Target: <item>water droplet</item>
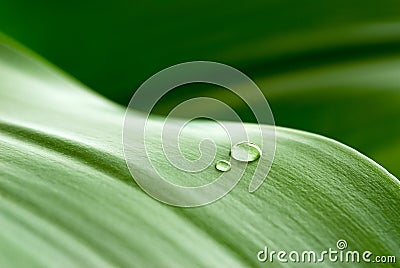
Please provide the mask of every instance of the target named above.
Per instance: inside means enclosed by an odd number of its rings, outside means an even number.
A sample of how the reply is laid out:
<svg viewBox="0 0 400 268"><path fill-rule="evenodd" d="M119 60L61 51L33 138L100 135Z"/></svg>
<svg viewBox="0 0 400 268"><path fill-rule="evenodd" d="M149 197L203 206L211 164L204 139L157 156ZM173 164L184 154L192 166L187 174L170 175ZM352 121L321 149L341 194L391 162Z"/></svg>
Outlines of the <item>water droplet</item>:
<svg viewBox="0 0 400 268"><path fill-rule="evenodd" d="M250 142L241 142L236 144L232 147L232 148L230 153L233 158L239 161L244 162L251 162L256 160L259 159L262 154L262 152L260 148L255 144Z"/></svg>
<svg viewBox="0 0 400 268"><path fill-rule="evenodd" d="M230 170L231 169L231 165L230 162L229 162L225 160L219 160L216 164L215 166L217 170L224 172L226 172Z"/></svg>

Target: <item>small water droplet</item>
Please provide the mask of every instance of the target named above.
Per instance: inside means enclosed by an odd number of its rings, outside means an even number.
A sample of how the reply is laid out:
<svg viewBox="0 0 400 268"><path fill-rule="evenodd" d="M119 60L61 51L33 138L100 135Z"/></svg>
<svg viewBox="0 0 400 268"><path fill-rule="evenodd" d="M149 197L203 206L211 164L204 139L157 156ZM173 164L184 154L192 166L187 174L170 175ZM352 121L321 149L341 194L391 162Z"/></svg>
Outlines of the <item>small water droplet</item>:
<svg viewBox="0 0 400 268"><path fill-rule="evenodd" d="M262 154L262 152L260 148L255 144L250 142L241 142L236 144L231 148L231 151L230 153L233 158L239 161L244 162L251 162L256 160L259 159Z"/></svg>
<svg viewBox="0 0 400 268"><path fill-rule="evenodd" d="M216 164L215 166L217 170L224 172L226 172L230 170L231 169L231 165L230 162L229 162L225 160L219 160Z"/></svg>

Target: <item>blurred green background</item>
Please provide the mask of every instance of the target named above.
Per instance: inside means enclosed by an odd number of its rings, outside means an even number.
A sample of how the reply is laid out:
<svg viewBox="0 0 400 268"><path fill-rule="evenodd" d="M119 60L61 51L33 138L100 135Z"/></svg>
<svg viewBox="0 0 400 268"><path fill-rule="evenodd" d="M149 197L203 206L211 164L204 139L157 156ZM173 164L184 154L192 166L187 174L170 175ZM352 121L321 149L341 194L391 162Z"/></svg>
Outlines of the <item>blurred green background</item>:
<svg viewBox="0 0 400 268"><path fill-rule="evenodd" d="M278 0L258 1L40 1L13 1L7 0L0 3L0 30L28 47L101 94L123 105L127 105L134 90L151 75L164 68L181 62L197 60L208 60L221 62L239 69L255 80L269 100L277 125L309 131L339 140L369 156L385 167L396 176L400 177L400 64L400 1L309 1ZM208 87L197 87L190 90L179 90L165 99L158 112L165 114L174 103L192 96L207 95L229 100L230 104L242 112L242 117L248 121L255 121L240 101L230 97L221 89L212 89Z"/></svg>

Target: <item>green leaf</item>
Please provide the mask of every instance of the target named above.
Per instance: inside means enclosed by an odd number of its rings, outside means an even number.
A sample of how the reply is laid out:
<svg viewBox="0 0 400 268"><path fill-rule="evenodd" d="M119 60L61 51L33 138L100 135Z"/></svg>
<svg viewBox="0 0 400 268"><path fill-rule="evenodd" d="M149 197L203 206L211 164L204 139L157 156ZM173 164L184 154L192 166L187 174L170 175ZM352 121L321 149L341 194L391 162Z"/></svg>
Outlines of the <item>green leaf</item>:
<svg viewBox="0 0 400 268"><path fill-rule="evenodd" d="M272 169L264 184L253 194L248 193L252 164L232 192L217 202L203 207L187 209L171 207L154 200L142 191L131 178L124 161L121 142L123 117L125 109L97 95L79 83L34 58L20 53L5 42L0 47L0 226L0 267L101 267L106 266L137 267L241 267L258 266L257 254L265 245L276 250L322 250L335 247L337 239L345 239L352 250L370 250L376 255L394 255L400 252L400 182L376 163L354 150L337 142L314 134L282 128L277 128L277 151ZM201 122L192 126L198 135L210 133L211 125ZM165 163L159 164L177 180L184 177ZM188 138L182 145L190 150L197 150L197 145ZM211 168L203 172L206 179L217 171ZM216 137L221 147L227 149L227 142ZM138 155L137 170L143 169ZM278 261L270 266L283 266ZM248 124L250 133L254 125ZM327 267L334 264L324 263ZM358 264L347 264L352 267Z"/></svg>

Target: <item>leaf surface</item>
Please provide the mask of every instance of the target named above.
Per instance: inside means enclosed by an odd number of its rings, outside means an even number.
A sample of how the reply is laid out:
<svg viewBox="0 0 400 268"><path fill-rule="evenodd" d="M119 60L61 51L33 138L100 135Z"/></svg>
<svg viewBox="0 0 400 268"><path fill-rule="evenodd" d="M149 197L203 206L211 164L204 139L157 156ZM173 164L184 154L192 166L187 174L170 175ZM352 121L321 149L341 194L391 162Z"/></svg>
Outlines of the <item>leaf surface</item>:
<svg viewBox="0 0 400 268"><path fill-rule="evenodd" d="M333 140L309 133L283 128L277 128L277 150L272 169L263 185L253 194L247 192L253 166L249 167L239 184L224 198L208 206L184 209L165 205L151 198L138 187L130 176L123 157L121 140L123 118L125 109L97 95L74 80L34 58L20 53L4 39L0 51L0 245L1 251L0 266L59 267L147 266L154 267L245 267L262 265L257 261L257 253L265 245L276 250L323 250L335 246L338 239L346 239L351 249L362 251L369 250L378 255L392 255L400 253L400 185L397 179L376 163L356 151ZM198 134L214 135L221 149L217 157L221 157L229 150L228 142L212 132L212 125L200 122L188 127ZM160 161L159 166L172 175L171 179L184 180L185 176L178 173L166 163ZM189 150L197 150L197 144L186 138L182 145ZM204 171L202 178L213 176L218 172L212 167ZM138 156L137 169L145 173ZM250 133L255 125L247 124ZM280 267L279 261L269 266ZM326 267L334 264L324 263Z"/></svg>

